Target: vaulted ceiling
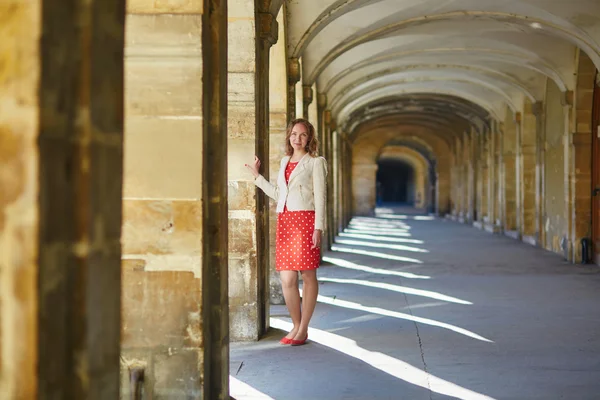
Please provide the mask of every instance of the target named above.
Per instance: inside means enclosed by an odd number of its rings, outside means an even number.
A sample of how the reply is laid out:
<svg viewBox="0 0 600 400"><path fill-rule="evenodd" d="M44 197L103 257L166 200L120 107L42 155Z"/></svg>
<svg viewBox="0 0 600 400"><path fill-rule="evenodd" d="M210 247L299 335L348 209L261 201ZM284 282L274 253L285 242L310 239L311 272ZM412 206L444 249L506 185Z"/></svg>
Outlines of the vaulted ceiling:
<svg viewBox="0 0 600 400"><path fill-rule="evenodd" d="M456 130L463 123L480 129L492 119L503 120L507 109L515 112L521 110L526 99L532 102L543 101L548 77L563 92L574 89L577 47L586 53L600 67L600 0L575 0L567 1L545 0L293 0L286 2L288 56L302 59L302 79L304 86L316 83L318 92L327 95L327 105L338 125L350 133L364 122L392 114L412 124L427 124L447 130Z"/></svg>

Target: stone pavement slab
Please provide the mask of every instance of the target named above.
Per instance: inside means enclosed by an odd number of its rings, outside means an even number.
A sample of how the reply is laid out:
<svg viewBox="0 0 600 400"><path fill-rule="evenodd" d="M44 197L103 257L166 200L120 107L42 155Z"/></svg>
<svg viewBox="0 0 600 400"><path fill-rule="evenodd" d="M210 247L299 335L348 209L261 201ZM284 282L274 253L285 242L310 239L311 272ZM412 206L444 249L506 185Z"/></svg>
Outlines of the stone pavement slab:
<svg viewBox="0 0 600 400"><path fill-rule="evenodd" d="M600 400L600 271L599 267L567 264L560 256L499 235L492 235L458 223L408 213L377 218L358 217L338 239L333 250L324 255L324 263L318 273L321 284L319 301L309 332L309 344L299 347L280 346L278 342L290 323L285 306L272 306L272 326L278 327L257 343L235 343L231 345L232 377L254 389L252 396L232 384L232 393L236 399L318 400L349 399L433 399Z"/></svg>

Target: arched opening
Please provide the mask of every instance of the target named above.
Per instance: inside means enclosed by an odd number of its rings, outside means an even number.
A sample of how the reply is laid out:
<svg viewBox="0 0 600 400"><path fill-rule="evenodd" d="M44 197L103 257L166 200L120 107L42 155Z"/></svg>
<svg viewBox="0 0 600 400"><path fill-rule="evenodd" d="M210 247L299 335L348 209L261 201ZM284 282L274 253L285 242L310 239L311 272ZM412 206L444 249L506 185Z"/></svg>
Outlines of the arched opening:
<svg viewBox="0 0 600 400"><path fill-rule="evenodd" d="M383 159L378 161L378 168L376 177L377 193L377 205L394 203L400 205L406 205L415 206L415 201L419 202L418 196L424 195L417 192L416 187L415 170L413 166L404 160L390 159Z"/></svg>

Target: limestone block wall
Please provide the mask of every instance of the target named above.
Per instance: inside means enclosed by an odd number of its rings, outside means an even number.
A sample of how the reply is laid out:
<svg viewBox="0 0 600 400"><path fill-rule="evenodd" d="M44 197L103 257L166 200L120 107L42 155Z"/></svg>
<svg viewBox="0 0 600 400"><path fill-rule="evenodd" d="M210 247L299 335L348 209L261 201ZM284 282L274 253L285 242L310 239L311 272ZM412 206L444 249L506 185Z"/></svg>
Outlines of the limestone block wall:
<svg viewBox="0 0 600 400"><path fill-rule="evenodd" d="M129 397L128 367L145 366L145 391L154 397L180 396L199 396L202 366L200 306L201 302L202 178L202 102L201 1L158 2L134 1L128 3L126 57L126 85L125 178L123 196L122 374L122 398Z"/></svg>
<svg viewBox="0 0 600 400"><path fill-rule="evenodd" d="M548 80L545 99L545 157L543 161L545 173L545 191L544 195L545 211L543 218L543 227L546 233L543 247L556 253L563 254L562 241L567 235L568 228L565 212L565 177L564 144L566 137L565 113L560 90L552 80Z"/></svg>

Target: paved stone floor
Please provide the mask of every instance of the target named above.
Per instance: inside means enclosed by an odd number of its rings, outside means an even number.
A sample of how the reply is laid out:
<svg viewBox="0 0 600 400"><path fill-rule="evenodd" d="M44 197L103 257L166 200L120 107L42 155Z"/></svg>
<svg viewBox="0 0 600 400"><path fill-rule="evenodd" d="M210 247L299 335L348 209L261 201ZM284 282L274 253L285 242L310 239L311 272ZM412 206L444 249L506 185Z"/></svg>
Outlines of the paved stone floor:
<svg viewBox="0 0 600 400"><path fill-rule="evenodd" d="M284 306L271 306L271 332L259 343L231 344L231 395L237 399L317 400L354 399L493 399L600 400L600 268L567 264L559 256L502 236L492 235L458 223L406 213L402 214L381 214L376 218L354 218L350 229L338 237L332 252L327 253L318 274L321 283L319 300L309 333L309 344L298 347L281 346L277 342L291 324Z"/></svg>

